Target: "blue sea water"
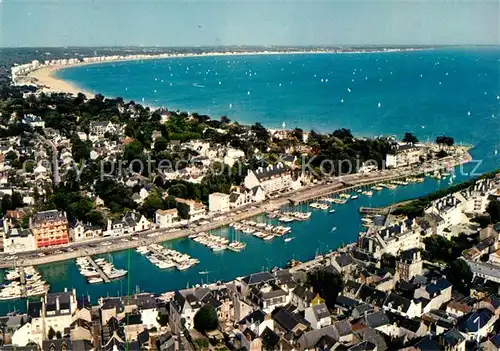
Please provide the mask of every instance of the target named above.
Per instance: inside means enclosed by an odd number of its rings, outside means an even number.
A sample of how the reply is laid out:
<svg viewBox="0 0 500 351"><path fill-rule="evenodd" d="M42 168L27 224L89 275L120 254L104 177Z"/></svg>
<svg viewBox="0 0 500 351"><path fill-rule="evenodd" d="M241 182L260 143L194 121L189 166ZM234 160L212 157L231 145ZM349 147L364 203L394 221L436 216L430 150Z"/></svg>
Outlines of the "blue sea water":
<svg viewBox="0 0 500 351"><path fill-rule="evenodd" d="M392 53L269 55L183 58L112 63L75 67L59 71L58 76L84 89L149 105L209 114L213 117L224 115L243 123L262 122L265 126L279 128L284 121L288 128L297 127L325 132L343 127L350 128L355 135L373 136L394 134L400 136L405 132L413 132L422 140L433 140L438 135L447 134L459 142L475 145L471 153L476 162L466 165L456 178L455 183L468 179L473 168L479 163L478 173L500 168L500 158L494 151L500 147L500 48L486 49L450 49ZM242 253L212 251L185 238L164 244L200 259L200 265L182 272L158 269L133 250L113 253L111 258L117 267L130 269L128 278L108 284L88 285L78 272L74 260L39 267L42 275L51 285L52 292L75 287L81 296L90 296L93 301L99 296L127 294L138 289L157 293L182 288L205 281L228 280L267 268L284 265L292 258L305 260L356 240L358 234L362 229L358 211L360 206L385 206L391 203L421 196L447 186L449 181L428 180L393 190L386 189L369 198L363 197L335 207L337 211L332 214L314 210L310 221L291 224L295 239L286 244L279 238L267 243L250 235L241 234L241 239L249 244ZM22 308L23 301L0 303L0 311ZM223 228L215 232L231 238L235 235L231 228ZM209 275L199 275L199 271L209 271ZM273 221L260 216L259 220Z"/></svg>

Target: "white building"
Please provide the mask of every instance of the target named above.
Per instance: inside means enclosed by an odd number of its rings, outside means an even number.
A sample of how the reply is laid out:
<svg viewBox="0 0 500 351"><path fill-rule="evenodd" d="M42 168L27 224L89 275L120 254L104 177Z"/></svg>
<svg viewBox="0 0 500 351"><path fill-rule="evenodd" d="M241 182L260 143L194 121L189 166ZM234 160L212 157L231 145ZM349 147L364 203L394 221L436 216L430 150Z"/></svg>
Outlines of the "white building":
<svg viewBox="0 0 500 351"><path fill-rule="evenodd" d="M43 340L47 338L48 331L52 328L56 332L64 333L65 328L69 327L72 321L72 317L77 309L77 305L76 290L73 289L71 292L66 291L57 293L50 293L44 296L41 300L37 301L34 300L28 301L28 312L31 318L31 329L32 340L41 346Z"/></svg>
<svg viewBox="0 0 500 351"><path fill-rule="evenodd" d="M176 202L179 203L183 203L189 206L189 219L193 221L203 218L206 216L206 207L202 204L196 201L192 200L184 199L180 198L176 198Z"/></svg>
<svg viewBox="0 0 500 351"><path fill-rule="evenodd" d="M31 114L28 114L24 116L23 121L24 124L28 124L29 125L33 128L39 127L40 128L45 128L45 123L41 118L41 117Z"/></svg>
<svg viewBox="0 0 500 351"><path fill-rule="evenodd" d="M9 253L21 252L26 251L36 250L36 243L35 238L32 232L28 229L12 228L5 233L3 240L3 244L4 252Z"/></svg>
<svg viewBox="0 0 500 351"><path fill-rule="evenodd" d="M386 168L394 168L416 164L420 162L420 157L422 154L422 150L417 146L410 144L396 144L393 148L392 152L386 155Z"/></svg>
<svg viewBox="0 0 500 351"><path fill-rule="evenodd" d="M70 239L75 242L85 240L102 236L103 231L101 227L89 224L85 224L81 222L77 222L74 226L70 228Z"/></svg>
<svg viewBox="0 0 500 351"><path fill-rule="evenodd" d="M237 160L244 159L245 157L245 153L241 150L233 148L228 148L224 157L223 162L228 165L232 167Z"/></svg>
<svg viewBox="0 0 500 351"><path fill-rule="evenodd" d="M161 210L157 210L155 216L155 223L161 228L169 228L173 226L179 221L178 212L176 208L172 208L174 209Z"/></svg>
<svg viewBox="0 0 500 351"><path fill-rule="evenodd" d="M415 220L411 220L407 219L394 225L388 226L366 234L359 237L358 242L358 246L364 250L373 254L374 257L379 258L384 254L389 254L394 256L398 256L400 252L422 247L424 245L421 241L420 228Z"/></svg>
<svg viewBox="0 0 500 351"><path fill-rule="evenodd" d="M445 221L444 226L446 227L459 225L463 220L467 220L463 212L463 204L454 194L450 194L433 202L432 205L425 209L425 213L429 214L433 214L440 217ZM442 233L437 233L438 235L442 235Z"/></svg>
<svg viewBox="0 0 500 351"><path fill-rule="evenodd" d="M294 183L290 169L286 167L281 163L277 163L276 165L270 165L265 168L260 167L256 170L249 170L244 182L245 187L249 189L260 186L263 190L266 197L272 193L290 190L294 188Z"/></svg>
<svg viewBox="0 0 500 351"><path fill-rule="evenodd" d="M230 210L229 197L231 197L227 194L221 193L213 193L209 195L209 211L212 212L217 212L221 213L226 212Z"/></svg>
<svg viewBox="0 0 500 351"><path fill-rule="evenodd" d="M114 124L109 121L94 121L96 122L91 122L89 127L91 135L95 135L99 137L103 137L105 133L115 134L118 132L118 128Z"/></svg>
<svg viewBox="0 0 500 351"><path fill-rule="evenodd" d="M312 329L320 329L324 327L328 326L332 324L330 313L327 306L323 303L308 307L304 311L304 317L310 324Z"/></svg>

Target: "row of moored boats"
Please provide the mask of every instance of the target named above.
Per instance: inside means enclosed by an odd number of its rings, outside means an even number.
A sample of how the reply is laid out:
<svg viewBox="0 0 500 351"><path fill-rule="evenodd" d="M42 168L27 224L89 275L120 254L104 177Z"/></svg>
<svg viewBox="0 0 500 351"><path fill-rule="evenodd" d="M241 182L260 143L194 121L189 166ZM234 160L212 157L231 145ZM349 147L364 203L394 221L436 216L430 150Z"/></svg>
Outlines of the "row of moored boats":
<svg viewBox="0 0 500 351"><path fill-rule="evenodd" d="M150 262L156 266L161 269L166 269L175 268L181 271L185 270L199 263L199 260L188 255L177 251L172 249L170 249L158 244L150 244L152 245L138 247L136 251L141 254L145 256Z"/></svg>
<svg viewBox="0 0 500 351"><path fill-rule="evenodd" d="M50 287L42 278L39 272L32 266L21 268L16 268L6 271L5 279L10 282L2 284L0 291L0 300L4 300L17 299L27 297L31 297L43 295L49 291Z"/></svg>

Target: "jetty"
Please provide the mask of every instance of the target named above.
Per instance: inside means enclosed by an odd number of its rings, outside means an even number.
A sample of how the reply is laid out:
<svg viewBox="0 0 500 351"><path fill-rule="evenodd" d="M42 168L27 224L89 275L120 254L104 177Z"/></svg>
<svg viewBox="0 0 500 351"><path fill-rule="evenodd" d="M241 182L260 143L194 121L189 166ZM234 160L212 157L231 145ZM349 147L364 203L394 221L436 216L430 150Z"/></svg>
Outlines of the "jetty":
<svg viewBox="0 0 500 351"><path fill-rule="evenodd" d="M86 258L97 272L98 272L100 277L102 278L105 283L109 283L111 281L110 279L104 272L101 268L94 260L91 256L86 256Z"/></svg>
<svg viewBox="0 0 500 351"><path fill-rule="evenodd" d="M388 208L375 208L365 207L361 207L360 206L359 211L361 214L370 215L388 215L390 211L390 209Z"/></svg>

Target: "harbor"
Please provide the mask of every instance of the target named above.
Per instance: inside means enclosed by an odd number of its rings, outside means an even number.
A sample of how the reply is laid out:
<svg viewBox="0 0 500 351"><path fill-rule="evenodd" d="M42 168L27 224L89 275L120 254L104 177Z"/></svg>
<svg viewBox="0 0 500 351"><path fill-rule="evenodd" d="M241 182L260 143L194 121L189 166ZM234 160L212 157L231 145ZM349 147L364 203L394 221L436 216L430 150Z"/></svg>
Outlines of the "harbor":
<svg viewBox="0 0 500 351"><path fill-rule="evenodd" d="M5 279L10 282L2 284L0 291L0 300L11 300L39 296L43 295L49 291L50 287L42 277L38 271L33 266L21 267L6 271Z"/></svg>
<svg viewBox="0 0 500 351"><path fill-rule="evenodd" d="M122 269L116 269L113 264L107 261L103 258L99 258L95 259L90 256L85 257L81 257L76 260L76 262L80 270L80 274L86 278L89 284L104 283L109 283L115 279L119 279L125 276L129 271Z"/></svg>
<svg viewBox="0 0 500 351"><path fill-rule="evenodd" d="M175 268L180 271L186 270L194 266L200 262L199 260L188 255L172 249L170 249L158 244L153 244L146 247L138 247L137 252L146 257L152 264L161 269L166 269Z"/></svg>

